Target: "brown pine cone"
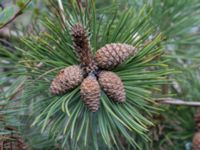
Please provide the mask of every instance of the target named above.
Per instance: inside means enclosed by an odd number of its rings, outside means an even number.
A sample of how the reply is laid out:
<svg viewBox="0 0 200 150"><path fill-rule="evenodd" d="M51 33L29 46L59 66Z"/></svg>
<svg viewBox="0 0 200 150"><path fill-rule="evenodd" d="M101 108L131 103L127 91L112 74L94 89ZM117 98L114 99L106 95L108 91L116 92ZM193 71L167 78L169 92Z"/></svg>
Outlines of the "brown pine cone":
<svg viewBox="0 0 200 150"><path fill-rule="evenodd" d="M23 138L17 135L9 135L4 137L3 137L1 141L0 142L0 150L28 150L28 148L23 139L21 139ZM1 139L1 135L0 137Z"/></svg>
<svg viewBox="0 0 200 150"><path fill-rule="evenodd" d="M100 103L100 91L101 93L100 87L97 81L95 76L91 75L88 76L88 77L84 79L81 85L80 89L81 91L80 90L81 97L85 104L87 105L88 109L92 111L92 112L96 112L98 110Z"/></svg>
<svg viewBox="0 0 200 150"><path fill-rule="evenodd" d="M192 144L192 150L200 150L200 132L198 132L194 135L193 139Z"/></svg>
<svg viewBox="0 0 200 150"><path fill-rule="evenodd" d="M195 116L196 129L199 131L200 131L200 112L198 112Z"/></svg>
<svg viewBox="0 0 200 150"><path fill-rule="evenodd" d="M53 95L57 95L62 94L68 91L69 90L70 90L81 84L82 80L83 80L83 76L81 68L77 65L73 65L73 66L66 67L66 68L61 70L57 76L56 76L52 82L50 87L50 91Z"/></svg>
<svg viewBox="0 0 200 150"><path fill-rule="evenodd" d="M125 90L124 87L123 83L119 77L114 73L109 71L104 71L100 72L98 76L99 78L98 80L100 85L104 91L107 95L108 97L117 102L124 102L126 98Z"/></svg>
<svg viewBox="0 0 200 150"><path fill-rule="evenodd" d="M73 39L74 47L78 56L79 57L81 62L81 66L86 74L90 74L89 73L94 71L97 70L97 66L95 62L94 61L93 57L89 40L89 37L87 32L85 28L80 24L74 24L76 25L72 26L71 31Z"/></svg>
<svg viewBox="0 0 200 150"><path fill-rule="evenodd" d="M108 44L103 47L96 52L95 60L100 68L107 69L109 70L115 67L120 64L125 60L131 55L134 55L136 53L136 49L132 46L127 44L119 44L121 43L116 44L112 43L114 44Z"/></svg>

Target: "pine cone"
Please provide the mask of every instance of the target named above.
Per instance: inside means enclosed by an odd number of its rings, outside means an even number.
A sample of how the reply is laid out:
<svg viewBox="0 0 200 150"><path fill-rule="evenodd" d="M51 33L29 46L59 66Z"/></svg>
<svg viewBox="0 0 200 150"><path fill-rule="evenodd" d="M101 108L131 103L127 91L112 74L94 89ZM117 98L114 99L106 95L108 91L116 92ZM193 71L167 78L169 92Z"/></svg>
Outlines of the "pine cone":
<svg viewBox="0 0 200 150"><path fill-rule="evenodd" d="M109 70L115 67L120 64L131 55L135 54L136 50L133 46L126 44L116 44L112 43L114 44L108 44L103 47L96 52L96 54L95 59L99 67L105 69L109 69Z"/></svg>
<svg viewBox="0 0 200 150"><path fill-rule="evenodd" d="M102 88L107 95L109 97L115 101L118 102L124 102L126 98L126 96L123 83L119 77L114 73L109 71L103 71L101 72L100 72L98 76L99 78L99 83Z"/></svg>
<svg viewBox="0 0 200 150"><path fill-rule="evenodd" d="M66 68L61 70L59 73L54 79L51 84L50 89L50 90L53 95L57 95L62 94L67 91L72 89L79 85L82 81L83 80L83 76L81 68L77 65L72 65L74 66L66 67Z"/></svg>
<svg viewBox="0 0 200 150"><path fill-rule="evenodd" d="M96 112L98 110L100 103L100 91L101 93L100 87L97 81L95 76L91 75L88 76L88 77L84 79L81 85L80 89L81 89L80 93L82 98L84 102L92 112Z"/></svg>
<svg viewBox="0 0 200 150"><path fill-rule="evenodd" d="M0 150L28 150L28 148L23 139L21 139L23 138L17 135L9 135L6 137L6 136L3 138L2 139L6 138L5 139L6 140L1 140L0 145Z"/></svg>
<svg viewBox="0 0 200 150"><path fill-rule="evenodd" d="M200 150L200 132L198 132L194 135L193 139L192 144L192 150Z"/></svg>
<svg viewBox="0 0 200 150"><path fill-rule="evenodd" d="M86 75L93 71L97 70L97 66L93 58L93 57L89 40L87 31L86 30L81 24L75 24L71 29L74 45L74 47L78 56L79 57L81 62L81 66L86 74Z"/></svg>
<svg viewBox="0 0 200 150"><path fill-rule="evenodd" d="M198 112L195 116L196 129L199 131L200 131L200 112Z"/></svg>

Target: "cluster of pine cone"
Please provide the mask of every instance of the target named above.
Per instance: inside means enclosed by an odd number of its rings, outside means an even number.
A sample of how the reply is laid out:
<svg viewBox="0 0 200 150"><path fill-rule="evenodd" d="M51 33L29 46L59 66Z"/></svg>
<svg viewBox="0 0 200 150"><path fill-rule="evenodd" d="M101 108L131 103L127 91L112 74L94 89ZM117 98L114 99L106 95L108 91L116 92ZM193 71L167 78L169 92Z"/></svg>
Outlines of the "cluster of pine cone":
<svg viewBox="0 0 200 150"><path fill-rule="evenodd" d="M2 136L1 134L0 139L1 139L0 142L0 150L28 150L28 148L21 136L17 135L8 135Z"/></svg>
<svg viewBox="0 0 200 150"><path fill-rule="evenodd" d="M52 82L50 88L51 93L54 95L58 95L63 94L76 87L80 85L80 90L81 98L89 109L93 112L96 112L98 109L100 104L100 100L101 88L105 92L108 97L114 101L119 102L124 102L126 98L126 95L123 83L119 77L113 72L109 71L119 65L131 55L133 55L136 53L136 49L132 46L127 44L123 44L117 43L108 44L98 50L94 56L92 53L88 34L86 30L82 25L78 23L71 27L71 34L73 39L74 47L77 56L80 60L81 65L74 65L67 67L59 72Z"/></svg>
<svg viewBox="0 0 200 150"><path fill-rule="evenodd" d="M196 128L197 132L195 134L193 138L192 145L192 150L200 150L200 112L199 112L195 115L195 119L194 119L196 124Z"/></svg>

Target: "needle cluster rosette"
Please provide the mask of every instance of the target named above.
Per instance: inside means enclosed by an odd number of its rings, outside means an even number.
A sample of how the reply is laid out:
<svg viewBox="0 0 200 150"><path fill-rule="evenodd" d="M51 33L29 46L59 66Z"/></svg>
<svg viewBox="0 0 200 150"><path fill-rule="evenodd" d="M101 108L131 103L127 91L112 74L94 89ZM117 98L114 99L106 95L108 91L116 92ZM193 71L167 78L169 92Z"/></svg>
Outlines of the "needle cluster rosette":
<svg viewBox="0 0 200 150"><path fill-rule="evenodd" d="M108 97L112 100L121 103L126 101L126 95L123 83L118 75L111 71L113 69L124 62L128 58L135 55L137 51L134 46L123 43L115 43L107 44L103 47L98 50L94 56L91 49L92 49L90 45L89 36L87 31L81 24L77 23L71 27L71 33L73 41L74 46L74 50L80 61L80 65L76 65L70 66L60 71L60 72L51 83L50 90L53 95L58 95L63 94L71 90L80 85L80 92L81 98L90 111L95 112L100 108L100 102L101 90L103 90Z"/></svg>

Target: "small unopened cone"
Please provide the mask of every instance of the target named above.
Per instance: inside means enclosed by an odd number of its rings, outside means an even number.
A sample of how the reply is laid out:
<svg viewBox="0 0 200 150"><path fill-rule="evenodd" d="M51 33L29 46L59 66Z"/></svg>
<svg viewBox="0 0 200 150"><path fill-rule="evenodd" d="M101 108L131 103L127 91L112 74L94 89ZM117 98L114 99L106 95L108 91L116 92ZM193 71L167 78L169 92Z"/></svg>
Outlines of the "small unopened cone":
<svg viewBox="0 0 200 150"><path fill-rule="evenodd" d="M89 37L87 30L82 25L78 23L78 24L73 25L71 29L71 32L73 40L75 51L80 60L81 66L85 74L87 75L91 72L93 72L98 69L97 68L95 61L94 61L92 53L90 44Z"/></svg>

